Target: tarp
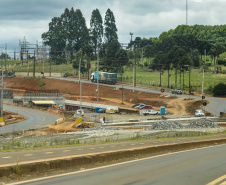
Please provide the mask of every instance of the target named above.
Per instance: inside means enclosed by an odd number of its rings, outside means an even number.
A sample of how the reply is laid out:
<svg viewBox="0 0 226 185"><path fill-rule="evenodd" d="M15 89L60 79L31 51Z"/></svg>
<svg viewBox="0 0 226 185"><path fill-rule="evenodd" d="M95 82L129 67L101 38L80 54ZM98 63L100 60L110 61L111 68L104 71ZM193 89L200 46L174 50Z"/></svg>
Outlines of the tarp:
<svg viewBox="0 0 226 185"><path fill-rule="evenodd" d="M31 101L35 104L52 104L52 105L57 103L53 102L55 101Z"/></svg>

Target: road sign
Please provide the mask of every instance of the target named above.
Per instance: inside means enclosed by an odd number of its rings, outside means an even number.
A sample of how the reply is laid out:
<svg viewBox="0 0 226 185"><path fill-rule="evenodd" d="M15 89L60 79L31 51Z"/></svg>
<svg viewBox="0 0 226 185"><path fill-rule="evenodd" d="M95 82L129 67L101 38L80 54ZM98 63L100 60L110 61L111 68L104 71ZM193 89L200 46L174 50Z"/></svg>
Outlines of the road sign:
<svg viewBox="0 0 226 185"><path fill-rule="evenodd" d="M206 106L208 104L205 102L203 102L203 106Z"/></svg>
<svg viewBox="0 0 226 185"><path fill-rule="evenodd" d="M162 88L161 91L162 93L165 92L164 88Z"/></svg>
<svg viewBox="0 0 226 185"><path fill-rule="evenodd" d="M205 96L202 96L202 99L205 99Z"/></svg>

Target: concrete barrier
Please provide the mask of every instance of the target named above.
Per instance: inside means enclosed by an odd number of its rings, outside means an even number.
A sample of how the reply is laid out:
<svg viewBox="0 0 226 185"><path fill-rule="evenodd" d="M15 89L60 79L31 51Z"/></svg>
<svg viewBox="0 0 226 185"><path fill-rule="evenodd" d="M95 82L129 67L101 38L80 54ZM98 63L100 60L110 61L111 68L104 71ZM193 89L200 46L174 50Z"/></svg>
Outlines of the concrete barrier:
<svg viewBox="0 0 226 185"><path fill-rule="evenodd" d="M82 168L98 166L105 165L112 163L118 162L127 161L139 158L154 156L166 153L198 148L214 145L225 144L226 142L226 138L221 139L207 140L200 141L183 143L169 144L156 146L135 148L133 149L119 150L106 152L87 154L85 157L84 154L80 155L71 156L65 157L53 158L37 161L32 161L3 165L0 166L0 177L8 178L12 177L15 178L15 176L27 175L35 173L42 173L51 171L55 170L64 169L64 170L69 169L78 170Z"/></svg>

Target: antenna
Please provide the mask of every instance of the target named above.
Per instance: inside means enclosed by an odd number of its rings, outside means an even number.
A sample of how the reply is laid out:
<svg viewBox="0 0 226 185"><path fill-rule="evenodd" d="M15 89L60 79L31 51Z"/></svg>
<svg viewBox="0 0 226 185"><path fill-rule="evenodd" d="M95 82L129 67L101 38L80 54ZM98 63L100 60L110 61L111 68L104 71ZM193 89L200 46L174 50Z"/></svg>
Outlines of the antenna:
<svg viewBox="0 0 226 185"><path fill-rule="evenodd" d="M186 26L188 23L188 0L186 0Z"/></svg>

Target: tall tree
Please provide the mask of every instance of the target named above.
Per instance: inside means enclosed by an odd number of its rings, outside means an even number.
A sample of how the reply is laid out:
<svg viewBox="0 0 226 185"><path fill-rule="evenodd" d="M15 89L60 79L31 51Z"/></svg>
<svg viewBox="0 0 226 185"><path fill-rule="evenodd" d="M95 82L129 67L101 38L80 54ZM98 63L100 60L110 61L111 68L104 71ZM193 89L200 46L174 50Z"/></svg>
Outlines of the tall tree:
<svg viewBox="0 0 226 185"><path fill-rule="evenodd" d="M108 9L105 16L105 23L104 21L105 30L104 34L105 38L105 42L108 43L112 42L114 40L118 40L117 30L118 32L115 22L115 18L113 12L109 9Z"/></svg>
<svg viewBox="0 0 226 185"><path fill-rule="evenodd" d="M102 17L98 9L94 9L96 10L93 10L91 17L90 23L90 27L91 41L94 48L95 53L95 57L96 55L98 46L99 48L101 43L102 43L103 31L103 22Z"/></svg>
<svg viewBox="0 0 226 185"><path fill-rule="evenodd" d="M66 46L66 34L61 18L57 17L54 17L49 24L49 30L41 35L44 42L44 44L50 46L51 48L50 55L52 59L57 63L55 64L60 64L64 62L65 60L65 56L64 49Z"/></svg>
<svg viewBox="0 0 226 185"><path fill-rule="evenodd" d="M86 21L82 13L78 8L75 12L72 7L71 11L72 17L71 17L72 19L71 24L72 22L71 30L72 28L73 36L72 34L73 43L72 45L75 51L77 52L81 49L86 45L88 44L89 40L89 33L88 29L86 25Z"/></svg>

